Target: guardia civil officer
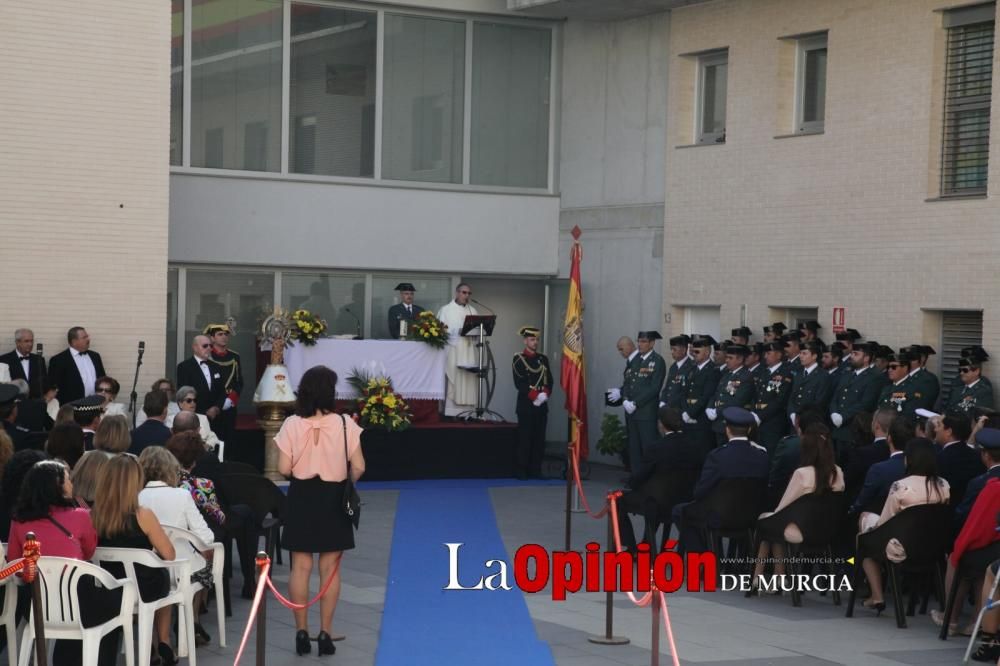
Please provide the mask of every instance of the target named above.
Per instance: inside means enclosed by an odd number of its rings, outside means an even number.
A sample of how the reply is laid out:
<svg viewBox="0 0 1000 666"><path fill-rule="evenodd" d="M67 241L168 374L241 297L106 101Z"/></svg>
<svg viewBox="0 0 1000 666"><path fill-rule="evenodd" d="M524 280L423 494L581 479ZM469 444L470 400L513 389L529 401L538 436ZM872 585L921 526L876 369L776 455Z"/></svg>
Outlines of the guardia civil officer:
<svg viewBox="0 0 1000 666"><path fill-rule="evenodd" d="M829 374L819 366L818 360L821 353L820 343L814 341L803 343L799 356L802 370L794 377L787 411L791 425L795 423L795 415L803 406L812 405L825 409L829 401L831 389L831 384Z"/></svg>
<svg viewBox="0 0 1000 666"><path fill-rule="evenodd" d="M752 332L750 328L746 326L740 326L742 327L735 328L731 330L731 339L732 343L745 346L749 346L749 341L752 336Z"/></svg>
<svg viewBox="0 0 1000 666"><path fill-rule="evenodd" d="M879 398L878 407L895 410L899 414L914 419L916 410L922 405L917 395L919 387L915 386L910 377L910 364L914 358L907 350L904 349L888 358L887 373L890 383L883 386Z"/></svg>
<svg viewBox="0 0 1000 666"><path fill-rule="evenodd" d="M798 330L791 330L781 336L785 357L785 361L788 366L788 371L794 375L799 373L802 369L801 359L799 357L802 342L801 341L802 333Z"/></svg>
<svg viewBox="0 0 1000 666"><path fill-rule="evenodd" d="M720 416L723 410L729 407L739 407L746 409L751 408L754 401L754 383L750 372L743 366L749 351L745 345L731 344L726 348L726 370L721 373L712 404L706 411L707 417L712 423L712 430L716 436L716 445L721 447L727 440L724 421Z"/></svg>
<svg viewBox="0 0 1000 666"><path fill-rule="evenodd" d="M993 387L984 382L982 376L982 364L989 358L985 351L980 347L981 352L977 351L963 358L959 362L958 372L961 383L960 388L953 388L946 405L945 412L957 410L971 416L977 408L995 409Z"/></svg>
<svg viewBox="0 0 1000 666"><path fill-rule="evenodd" d="M920 408L933 411L940 393L940 383L937 377L925 368L929 355L937 354L935 350L928 345L915 344L904 348L910 357L909 370L909 378L913 387L914 397L917 403L915 408Z"/></svg>
<svg viewBox="0 0 1000 666"><path fill-rule="evenodd" d="M711 423L705 412L710 406L719 382L719 372L711 358L715 341L710 335L695 335L691 343L691 355L695 366L687 384L682 416L684 431L688 436L690 442L697 445L704 456L714 447L716 442Z"/></svg>
<svg viewBox="0 0 1000 666"><path fill-rule="evenodd" d="M629 458L633 466L638 465L642 458L643 449L659 439L657 420L660 393L666 374L666 365L664 360L654 349L655 342L663 337L656 331L640 331L637 336L638 352L630 373L626 373L626 381L621 390L622 405L626 413L626 425L628 437Z"/></svg>
<svg viewBox="0 0 1000 666"><path fill-rule="evenodd" d="M774 451L778 443L788 433L789 425L786 417L788 401L791 391L793 377L783 360L783 347L781 341L774 341L763 344L763 369L757 384L753 413L758 424L758 432L757 441L767 449L769 453Z"/></svg>
<svg viewBox="0 0 1000 666"><path fill-rule="evenodd" d="M687 382L695 366L688 350L692 338L686 334L669 338L670 352L673 361L667 373L667 377L660 398L660 407L667 406L683 410Z"/></svg>
<svg viewBox="0 0 1000 666"><path fill-rule="evenodd" d="M415 288L413 284L408 282L401 282L394 289L399 292L400 302L390 307L388 311L387 320L389 335L394 339L399 339L405 337L405 332L409 326L424 309L414 303ZM400 322L406 322L405 326Z"/></svg>
<svg viewBox="0 0 1000 666"><path fill-rule="evenodd" d="M856 329L848 328L843 331L837 332L835 336L836 341L842 343L844 347L843 357L841 363L842 368L849 371L852 367L851 354L856 343L863 337Z"/></svg>
<svg viewBox="0 0 1000 666"><path fill-rule="evenodd" d="M547 420L547 402L552 390L553 383L551 370L546 356L538 352L540 328L526 326L518 330L524 341L524 349L512 358L513 380L517 391L516 412L518 420L518 444L515 463L516 474L519 479L530 478L541 478Z"/></svg>
<svg viewBox="0 0 1000 666"><path fill-rule="evenodd" d="M852 444L852 422L857 414L865 412L874 413L882 386L880 375L873 363L874 350L872 344L858 343L853 346L850 358L851 368L845 371L841 381L834 393L830 405L830 418L834 428L832 436L838 454L846 452Z"/></svg>

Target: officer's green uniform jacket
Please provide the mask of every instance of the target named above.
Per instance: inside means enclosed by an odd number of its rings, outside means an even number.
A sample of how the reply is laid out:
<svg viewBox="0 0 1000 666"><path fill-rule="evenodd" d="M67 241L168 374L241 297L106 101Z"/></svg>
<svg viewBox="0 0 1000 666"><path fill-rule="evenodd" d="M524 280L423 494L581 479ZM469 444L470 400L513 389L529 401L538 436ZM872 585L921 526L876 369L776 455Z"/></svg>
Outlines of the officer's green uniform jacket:
<svg viewBox="0 0 1000 666"><path fill-rule="evenodd" d="M749 409L753 406L755 384L749 370L742 366L733 371L728 370L721 375L719 380L711 407L716 410L716 417L712 424L712 430L717 433L725 433L725 424L721 414L725 408L733 406Z"/></svg>
<svg viewBox="0 0 1000 666"><path fill-rule="evenodd" d="M831 401L829 410L831 414L837 413L843 418L840 426L835 427L832 434L835 441L845 444L851 443L852 437L851 423L856 415L863 412L874 412L878 402L882 385L878 370L871 365L858 373L854 369L842 371L844 374Z"/></svg>
<svg viewBox="0 0 1000 666"><path fill-rule="evenodd" d="M630 370L626 375L625 382L621 390L623 400L635 402L636 410L630 415L633 420L657 420L658 412L660 391L666 376L666 365L664 359L653 349L645 359L639 354L633 359Z"/></svg>
<svg viewBox="0 0 1000 666"><path fill-rule="evenodd" d="M945 411L956 409L972 415L973 409L984 407L994 410L994 397L992 387L982 379L978 379L973 385L968 386L963 383L960 387L953 388L946 406Z"/></svg>
<svg viewBox="0 0 1000 666"><path fill-rule="evenodd" d="M829 374L817 364L808 374L803 367L793 379L791 393L788 404L787 411L789 415L798 413L805 405L810 405L825 409L829 401L832 388Z"/></svg>
<svg viewBox="0 0 1000 666"><path fill-rule="evenodd" d="M933 411L935 404L940 393L940 383L937 377L933 373L923 368L914 371L909 378L914 386L914 396L918 404L915 408L922 408Z"/></svg>
<svg viewBox="0 0 1000 666"><path fill-rule="evenodd" d="M666 406L674 407L683 411L684 407L687 385L696 366L692 358L686 357L680 367L676 361L670 366L660 399Z"/></svg>
<svg viewBox="0 0 1000 666"><path fill-rule="evenodd" d="M898 384L891 383L883 388L880 394L878 404L879 408L889 408L894 410L898 413L913 418L916 410L921 406L920 398L917 397L918 387L911 381L911 377L907 376Z"/></svg>

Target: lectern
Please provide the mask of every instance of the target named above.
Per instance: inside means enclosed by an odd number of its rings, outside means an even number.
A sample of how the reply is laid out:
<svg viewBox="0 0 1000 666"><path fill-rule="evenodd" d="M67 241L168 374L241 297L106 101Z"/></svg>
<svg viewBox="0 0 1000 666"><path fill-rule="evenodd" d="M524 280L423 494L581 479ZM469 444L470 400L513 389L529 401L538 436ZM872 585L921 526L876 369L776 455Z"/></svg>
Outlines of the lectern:
<svg viewBox="0 0 1000 666"><path fill-rule="evenodd" d="M467 420L475 419L484 420L505 421L504 417L488 408L492 396L495 383L495 366L487 337L491 336L495 326L496 320L496 315L467 315L464 321L460 333L462 337L474 336L478 338L476 345L478 352L478 362L476 366L467 366L460 368L469 372L475 373L477 377L477 397L475 409L462 412L455 418ZM491 365L494 369L494 381L491 385L489 376Z"/></svg>

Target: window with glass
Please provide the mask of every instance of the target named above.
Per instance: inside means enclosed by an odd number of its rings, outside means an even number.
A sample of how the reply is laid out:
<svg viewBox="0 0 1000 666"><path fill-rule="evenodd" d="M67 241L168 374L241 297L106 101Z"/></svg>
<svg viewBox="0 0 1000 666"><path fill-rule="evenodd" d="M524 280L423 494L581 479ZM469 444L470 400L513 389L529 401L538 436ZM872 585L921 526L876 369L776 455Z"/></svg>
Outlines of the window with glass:
<svg viewBox="0 0 1000 666"><path fill-rule="evenodd" d="M477 22L474 26L472 70L471 148L470 183L478 185L493 185L519 187L543 187L547 186L550 99L551 33L549 29L502 24Z"/></svg>
<svg viewBox="0 0 1000 666"><path fill-rule="evenodd" d="M256 333L259 323L273 311L274 285L274 274L270 272L205 270L188 269L186 273L185 342L189 341L209 324L225 323L230 316L236 321L236 333L231 337L230 347L241 356L244 385L239 406L239 413L254 413L252 397L256 388L257 366L257 348Z"/></svg>
<svg viewBox="0 0 1000 666"><path fill-rule="evenodd" d="M985 194L987 190L992 78L995 24L994 25L995 5L980 5L945 13L945 26L948 30L947 44L941 179L941 192L942 196Z"/></svg>
<svg viewBox="0 0 1000 666"><path fill-rule="evenodd" d="M465 21L388 14L385 18L382 177L388 179L462 183L465 63Z"/></svg>
<svg viewBox="0 0 1000 666"><path fill-rule="evenodd" d="M701 56L698 60L698 92L697 143L724 143L726 139L726 114L728 63L728 52L724 51Z"/></svg>
<svg viewBox="0 0 1000 666"><path fill-rule="evenodd" d="M290 125L293 134L290 138L290 164L296 173L365 177L374 176L374 112L376 88L376 55L377 13L294 3L291 8L290 81L290 113L295 122Z"/></svg>
<svg viewBox="0 0 1000 666"><path fill-rule="evenodd" d="M166 335L166 348L165 352L166 360L166 375L172 378L178 361L177 356L177 328L178 306L178 269L169 267L167 275L167 287L166 320L167 324Z"/></svg>
<svg viewBox="0 0 1000 666"><path fill-rule="evenodd" d="M820 132L824 130L825 114L825 98L827 63L827 36L823 34L799 40L797 51L797 112L796 125L799 132Z"/></svg>
<svg viewBox="0 0 1000 666"><path fill-rule="evenodd" d="M191 166L260 171L279 171L281 166L282 48L282 3L278 0L206 0L193 3L192 15L191 112Z"/></svg>
<svg viewBox="0 0 1000 666"><path fill-rule="evenodd" d="M328 325L327 335L364 336L366 316L365 297L365 276L360 274L347 274L323 272L309 273L283 272L281 283L281 307L291 310L302 308L308 310L325 320Z"/></svg>
<svg viewBox="0 0 1000 666"><path fill-rule="evenodd" d="M417 277L407 274L398 274L394 275L377 275L373 278L371 338L386 339L390 338L389 331L388 312L389 308L401 302L399 295L395 288L400 282L409 282L415 287L414 304L425 310L436 312L452 298L451 282L448 277Z"/></svg>
<svg viewBox="0 0 1000 666"><path fill-rule="evenodd" d="M170 82L171 86L170 109L170 143L169 152L171 165L182 165L183 153L183 63L184 41L184 25L183 0L173 0L171 4L171 75Z"/></svg>

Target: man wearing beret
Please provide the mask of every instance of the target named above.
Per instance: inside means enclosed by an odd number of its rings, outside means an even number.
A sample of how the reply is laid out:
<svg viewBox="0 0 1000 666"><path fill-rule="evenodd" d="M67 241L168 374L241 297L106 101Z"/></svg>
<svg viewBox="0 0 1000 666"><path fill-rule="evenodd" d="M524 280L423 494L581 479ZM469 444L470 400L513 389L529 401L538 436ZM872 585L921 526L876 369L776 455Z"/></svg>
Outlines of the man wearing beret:
<svg viewBox="0 0 1000 666"><path fill-rule="evenodd" d="M711 357L715 340L708 334L693 337L691 344L691 353L694 365L685 393L682 417L685 432L691 444L699 447L703 457L716 445L715 437L705 409L710 406L719 382L719 371L712 361Z"/></svg>
<svg viewBox="0 0 1000 666"><path fill-rule="evenodd" d="M985 350L982 355L978 354L962 358L959 362L958 371L958 376L961 382L960 387L953 388L946 405L945 411L954 410L959 410L970 416L976 408L983 408L994 409L994 398L992 386L988 385L983 381L981 367L984 360Z"/></svg>
<svg viewBox="0 0 1000 666"><path fill-rule="evenodd" d="M706 408L706 415L712 423L712 430L716 435L716 446L722 446L727 440L724 423L721 414L726 408L734 406L746 409L750 407L754 400L754 383L749 371L744 366L744 362L749 350L744 345L732 344L726 348L726 368L722 373L716 388L714 399L710 407Z"/></svg>
<svg viewBox="0 0 1000 666"><path fill-rule="evenodd" d="M700 526L717 518L708 513L704 502L721 482L728 479L759 479L763 490L768 474L768 457L766 449L750 441L748 437L749 429L755 422L752 412L739 407L728 407L720 414L725 423L726 444L709 452L693 492L693 502L676 505L673 510L673 519L678 526L680 537L680 553L705 551L710 545L703 542Z"/></svg>
<svg viewBox="0 0 1000 666"><path fill-rule="evenodd" d="M512 358L512 370L515 387L517 391L516 410L518 421L518 444L516 456L516 474L519 479L532 478L541 478L547 420L547 401L552 391L553 381L548 359L545 355L538 352L540 328L526 326L518 330L524 341L524 349Z"/></svg>
<svg viewBox="0 0 1000 666"><path fill-rule="evenodd" d="M832 434L837 453L841 454L849 449L853 440L852 423L856 415L863 412L874 413L879 397L881 384L878 371L873 367L873 350L870 344L855 344L850 357L851 367L844 375L832 397L830 405L830 419L834 427Z"/></svg>
<svg viewBox="0 0 1000 666"><path fill-rule="evenodd" d="M657 418L660 392L666 375L666 365L664 360L654 349L655 341L663 337L656 331L640 331L637 337L638 347L638 354L633 361L633 372L626 374L626 380L621 390L622 405L626 412L626 425L628 437L629 458L632 466L638 465L642 458L642 453L645 448L652 445L658 438Z"/></svg>
<svg viewBox="0 0 1000 666"><path fill-rule="evenodd" d="M667 406L683 410L686 387L691 374L695 367L694 363L688 351L691 340L689 335L679 335L669 339L671 357L674 362L669 368L665 384L660 397L660 407Z"/></svg>
<svg viewBox="0 0 1000 666"><path fill-rule="evenodd" d="M388 311L388 328L390 337L397 339L405 337L404 329L400 322L405 321L407 328L414 319L422 312L423 308L414 303L415 286L408 282L401 282L394 288L400 294L400 303L391 306Z"/></svg>
<svg viewBox="0 0 1000 666"><path fill-rule="evenodd" d="M211 361L222 368L223 391L225 395L221 413L211 423L212 430L222 442L232 441L232 434L235 429L237 406L243 386L242 361L239 354L229 348L232 330L228 324L212 324L205 328L204 333L212 340Z"/></svg>

